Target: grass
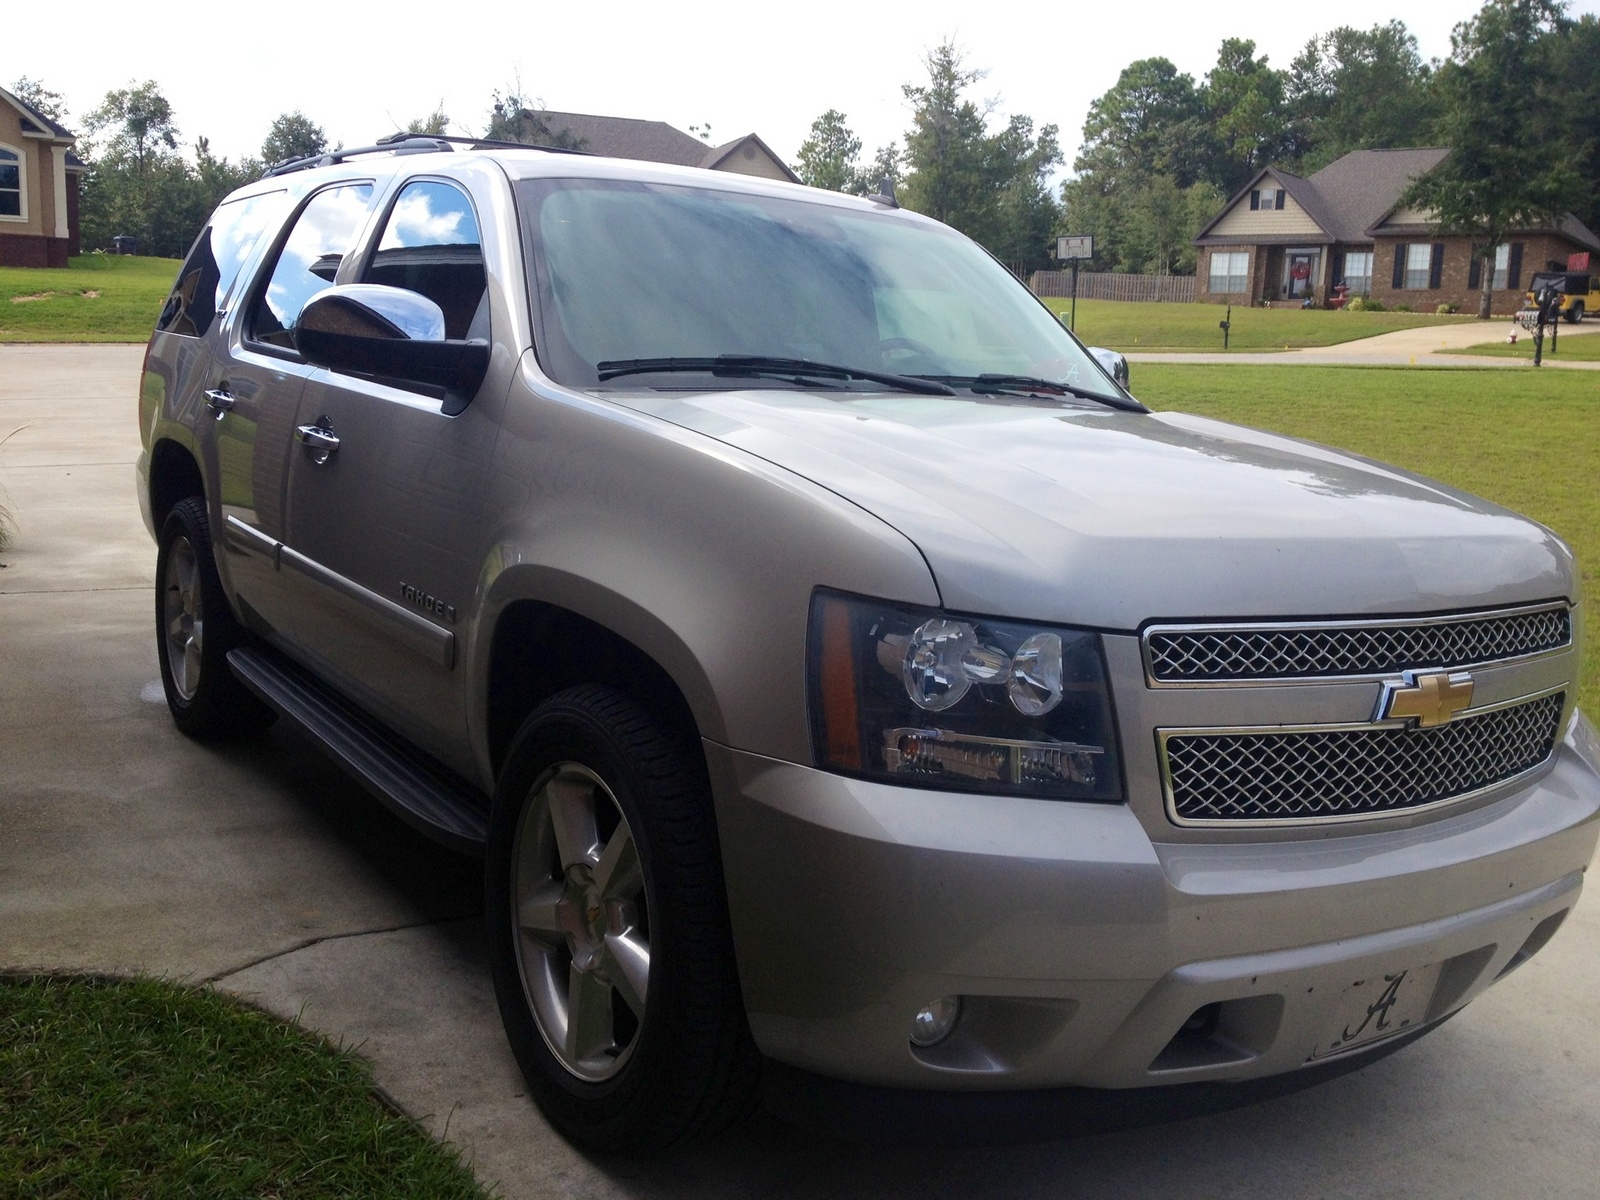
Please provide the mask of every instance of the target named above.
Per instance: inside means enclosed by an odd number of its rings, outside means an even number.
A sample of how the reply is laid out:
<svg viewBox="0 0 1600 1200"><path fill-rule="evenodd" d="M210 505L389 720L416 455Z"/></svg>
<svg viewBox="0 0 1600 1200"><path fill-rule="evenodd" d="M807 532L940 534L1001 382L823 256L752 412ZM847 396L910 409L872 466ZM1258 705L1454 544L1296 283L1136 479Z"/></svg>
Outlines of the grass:
<svg viewBox="0 0 1600 1200"><path fill-rule="evenodd" d="M178 271L178 259L90 254L72 258L67 269L0 268L0 342L142 342L147 341Z"/></svg>
<svg viewBox="0 0 1600 1200"><path fill-rule="evenodd" d="M0 977L0 1193L15 1200L86 1196L323 1197L485 1197L456 1154L376 1098L367 1065L321 1040L217 993L146 979Z"/></svg>
<svg viewBox="0 0 1600 1200"><path fill-rule="evenodd" d="M1600 389L1589 372L1507 372L1499 370L1287 366L1135 364L1134 392L1152 408L1181 410L1293 435L1387 461L1448 483L1525 514L1554 529L1578 554L1586 612L1595 614L1600 603L1600 438ZM1585 649L1579 699L1586 712L1600 716L1600 637L1590 636Z"/></svg>
<svg viewBox="0 0 1600 1200"><path fill-rule="evenodd" d="M1222 333L1218 325L1227 312L1226 306L1200 303L1180 304L1078 300L1076 333L1087 343L1122 351L1222 351ZM1390 312L1376 313L1335 310L1268 309L1236 307L1232 310L1229 350L1254 352L1326 346L1404 329L1467 321L1473 317ZM1060 314L1069 311L1071 299L1048 298L1044 302Z"/></svg>
<svg viewBox="0 0 1600 1200"><path fill-rule="evenodd" d="M1545 340L1544 358L1559 361L1600 361L1600 333L1582 333L1574 335L1564 324L1556 339L1554 355L1548 335ZM1519 331L1519 341L1514 345L1502 338L1498 341L1438 352L1464 355L1532 360L1533 354L1533 337L1527 331Z"/></svg>

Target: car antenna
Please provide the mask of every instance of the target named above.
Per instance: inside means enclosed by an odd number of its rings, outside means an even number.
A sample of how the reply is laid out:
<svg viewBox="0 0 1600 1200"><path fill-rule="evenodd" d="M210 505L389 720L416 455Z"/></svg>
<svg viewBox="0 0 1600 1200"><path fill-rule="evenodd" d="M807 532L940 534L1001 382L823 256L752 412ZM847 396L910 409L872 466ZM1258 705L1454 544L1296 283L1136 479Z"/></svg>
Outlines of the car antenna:
<svg viewBox="0 0 1600 1200"><path fill-rule="evenodd" d="M891 176L885 175L881 179L879 192L868 197L872 202L897 210L900 206L895 195L894 182Z"/></svg>

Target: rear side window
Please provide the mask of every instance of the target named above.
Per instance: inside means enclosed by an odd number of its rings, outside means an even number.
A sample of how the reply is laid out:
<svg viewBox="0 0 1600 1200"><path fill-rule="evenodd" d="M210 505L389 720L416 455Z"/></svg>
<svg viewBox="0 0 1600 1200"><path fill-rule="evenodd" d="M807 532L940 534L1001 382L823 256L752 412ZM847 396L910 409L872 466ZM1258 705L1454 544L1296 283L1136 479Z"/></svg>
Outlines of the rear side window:
<svg viewBox="0 0 1600 1200"><path fill-rule="evenodd" d="M288 202L287 191L276 191L225 202L220 205L186 257L156 325L159 330L197 337L205 334L218 314L244 263L264 233L277 225Z"/></svg>
<svg viewBox="0 0 1600 1200"><path fill-rule="evenodd" d="M370 182L336 186L317 193L301 211L273 264L267 285L256 296L249 316L248 335L254 341L293 350L292 333L304 305L316 294L332 285L344 255L351 249L364 222L374 189Z"/></svg>
<svg viewBox="0 0 1600 1200"><path fill-rule="evenodd" d="M362 281L412 290L436 302L444 313L447 338L488 337L485 270L478 224L469 199L458 187L436 180L412 181L401 191L389 213L378 247Z"/></svg>

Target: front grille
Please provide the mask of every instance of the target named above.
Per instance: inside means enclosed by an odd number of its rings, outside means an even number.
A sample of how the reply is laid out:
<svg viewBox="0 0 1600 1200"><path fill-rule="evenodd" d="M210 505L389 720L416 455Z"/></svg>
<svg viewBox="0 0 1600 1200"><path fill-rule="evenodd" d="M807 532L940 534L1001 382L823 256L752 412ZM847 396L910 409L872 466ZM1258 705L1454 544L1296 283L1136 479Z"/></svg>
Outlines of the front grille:
<svg viewBox="0 0 1600 1200"><path fill-rule="evenodd" d="M1436 804L1484 789L1536 767L1550 757L1556 742L1564 694L1556 693L1462 718L1437 728L1375 727L1236 732L1171 733L1164 736L1164 765L1172 814L1179 822L1272 823L1389 814Z"/></svg>
<svg viewBox="0 0 1600 1200"><path fill-rule="evenodd" d="M1147 666L1153 681L1184 683L1348 677L1389 674L1404 670L1484 665L1566 647L1572 641L1571 614L1565 603L1538 608L1446 619L1393 620L1297 626L1151 628L1144 637Z"/></svg>

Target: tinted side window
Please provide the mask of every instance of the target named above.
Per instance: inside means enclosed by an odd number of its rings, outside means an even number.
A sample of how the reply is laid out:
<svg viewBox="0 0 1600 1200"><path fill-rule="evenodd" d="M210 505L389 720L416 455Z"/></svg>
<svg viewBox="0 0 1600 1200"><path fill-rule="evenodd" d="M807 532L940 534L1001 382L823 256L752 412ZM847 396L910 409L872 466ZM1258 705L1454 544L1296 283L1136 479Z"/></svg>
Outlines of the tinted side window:
<svg viewBox="0 0 1600 1200"><path fill-rule="evenodd" d="M257 295L249 318L248 335L257 342L293 349L292 333L303 307L315 294L331 286L344 254L349 251L364 221L373 190L370 182L332 187L316 194L300 213L277 258L265 289Z"/></svg>
<svg viewBox="0 0 1600 1200"><path fill-rule="evenodd" d="M265 231L276 226L289 199L283 190L230 201L220 205L186 257L156 325L159 330L200 337L209 329L246 260Z"/></svg>
<svg viewBox="0 0 1600 1200"><path fill-rule="evenodd" d="M487 337L486 276L477 221L468 197L456 187L439 181L424 180L408 184L400 193L389 214L377 250L362 281L409 289L430 298L443 310L448 338Z"/></svg>

